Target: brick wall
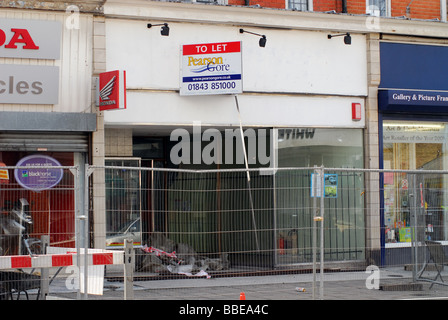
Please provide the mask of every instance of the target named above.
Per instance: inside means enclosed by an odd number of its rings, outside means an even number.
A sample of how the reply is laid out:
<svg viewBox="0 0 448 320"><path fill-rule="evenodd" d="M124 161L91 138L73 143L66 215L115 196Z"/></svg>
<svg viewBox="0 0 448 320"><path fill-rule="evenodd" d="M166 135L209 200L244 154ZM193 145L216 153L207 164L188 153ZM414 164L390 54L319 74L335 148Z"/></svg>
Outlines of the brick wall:
<svg viewBox="0 0 448 320"><path fill-rule="evenodd" d="M245 0L228 0L228 4L231 5L237 5L241 6L245 5ZM255 0L251 0L253 1Z"/></svg>
<svg viewBox="0 0 448 320"><path fill-rule="evenodd" d="M347 12L351 14L366 14L366 8L367 8L366 4L366 0L347 0Z"/></svg>
<svg viewBox="0 0 448 320"><path fill-rule="evenodd" d="M337 12L342 12L342 1L340 0L317 0L313 1L314 11L320 12L324 12L334 10Z"/></svg>
<svg viewBox="0 0 448 320"><path fill-rule="evenodd" d="M410 13L407 14L406 8L412 0L391 0L391 5L392 9L391 16L394 17L406 16L413 19L433 19L440 18L440 0L414 0L410 7ZM342 12L342 0L313 0L314 12L324 12L334 10L339 13ZM347 12L351 14L366 14L366 0L347 0ZM272 8L276 8L285 9L285 0L249 0L249 5L260 5L261 7ZM238 5L245 6L245 0L228 0L228 5Z"/></svg>
<svg viewBox="0 0 448 320"><path fill-rule="evenodd" d="M440 0L414 0L411 5L409 14L406 13L406 8L412 0L392 0L391 7L392 5L392 17L406 16L410 18L417 19L433 19L440 18Z"/></svg>
<svg viewBox="0 0 448 320"><path fill-rule="evenodd" d="M285 0L251 0L251 4L258 4L262 7L277 8L284 9L285 7Z"/></svg>
<svg viewBox="0 0 448 320"><path fill-rule="evenodd" d="M268 8L274 8L285 9L285 0L249 0L249 5L260 5L261 7ZM242 6L245 5L246 0L228 0L228 4L231 5L238 5Z"/></svg>

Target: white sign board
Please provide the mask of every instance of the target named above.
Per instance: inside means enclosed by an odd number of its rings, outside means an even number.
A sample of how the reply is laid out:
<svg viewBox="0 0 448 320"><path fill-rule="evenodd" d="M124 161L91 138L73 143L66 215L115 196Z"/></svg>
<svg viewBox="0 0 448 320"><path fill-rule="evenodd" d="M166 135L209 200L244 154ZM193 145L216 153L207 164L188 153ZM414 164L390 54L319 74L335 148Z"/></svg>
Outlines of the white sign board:
<svg viewBox="0 0 448 320"><path fill-rule="evenodd" d="M225 94L235 94L242 93L242 67L241 42L236 42L209 43L203 44L191 44L182 46L181 64L180 95L202 95Z"/></svg>
<svg viewBox="0 0 448 320"><path fill-rule="evenodd" d="M0 19L0 57L22 58L45 59L60 59L61 28L61 23L57 21L35 20L27 20L3 19Z"/></svg>
<svg viewBox="0 0 448 320"><path fill-rule="evenodd" d="M6 65L0 64L0 103L23 104L57 104L59 99L59 67L55 66L25 65Z"/></svg>

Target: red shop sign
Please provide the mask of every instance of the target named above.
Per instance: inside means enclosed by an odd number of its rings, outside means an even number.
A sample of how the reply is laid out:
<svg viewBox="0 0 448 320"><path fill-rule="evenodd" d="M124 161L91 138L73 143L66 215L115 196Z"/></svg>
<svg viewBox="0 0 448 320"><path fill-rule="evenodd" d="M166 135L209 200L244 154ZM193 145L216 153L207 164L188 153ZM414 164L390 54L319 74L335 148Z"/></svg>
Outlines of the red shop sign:
<svg viewBox="0 0 448 320"><path fill-rule="evenodd" d="M126 71L115 70L115 71L106 72L99 74L99 107L100 111L109 110L126 109Z"/></svg>

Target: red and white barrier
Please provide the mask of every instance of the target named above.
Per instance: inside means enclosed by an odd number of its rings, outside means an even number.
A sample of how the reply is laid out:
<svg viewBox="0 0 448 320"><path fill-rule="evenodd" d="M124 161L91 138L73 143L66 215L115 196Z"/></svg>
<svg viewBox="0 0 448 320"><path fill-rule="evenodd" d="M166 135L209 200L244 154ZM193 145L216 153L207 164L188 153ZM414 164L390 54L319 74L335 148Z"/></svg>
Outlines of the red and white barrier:
<svg viewBox="0 0 448 320"><path fill-rule="evenodd" d="M88 271L87 280L87 294L103 295L104 265L124 265L124 251L116 251L96 249L88 249L86 257L84 254L85 250L81 249L78 256L76 249L70 248L47 247L48 254L31 256L26 255L10 256L0 256L0 270L28 269L68 267L66 270L70 270L68 276L76 280L84 277L85 263L87 262ZM85 285L84 281L77 281L81 293L84 293L84 289Z"/></svg>
<svg viewBox="0 0 448 320"><path fill-rule="evenodd" d="M85 257L83 253L80 254L80 264L77 260L78 256L76 252L69 252L64 254L52 254L29 256L20 255L18 256L0 256L0 270L11 269L36 268L66 267L71 266L84 265ZM87 263L89 266L106 265L111 265L124 264L124 255L123 251L112 251L102 250L102 252L92 252L87 254Z"/></svg>

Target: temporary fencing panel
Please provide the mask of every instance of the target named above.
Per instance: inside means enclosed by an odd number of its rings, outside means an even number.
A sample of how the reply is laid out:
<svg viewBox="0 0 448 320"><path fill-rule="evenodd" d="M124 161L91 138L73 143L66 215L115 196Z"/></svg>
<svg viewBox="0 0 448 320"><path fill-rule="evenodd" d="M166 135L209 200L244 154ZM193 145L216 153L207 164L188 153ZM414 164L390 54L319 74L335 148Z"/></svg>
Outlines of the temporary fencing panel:
<svg viewBox="0 0 448 320"><path fill-rule="evenodd" d="M2 255L38 254L42 252L39 243L41 236L46 235L50 236L50 245L64 247L75 247L75 223L76 201L75 197L76 187L75 177L77 173L78 167L34 166L30 165L21 167L0 167L6 173L5 178L0 180L0 203L1 207L0 224L0 251Z"/></svg>
<svg viewBox="0 0 448 320"><path fill-rule="evenodd" d="M136 250L136 273L149 280L160 280L184 277L221 277L272 274L306 273L332 271L359 271L367 278L366 268L372 265L383 270L390 267L408 268L415 263L421 270L427 258L423 240L437 236L436 240L446 241L443 230L447 228L443 204L444 190L443 184L445 172L371 170L347 168L278 168L274 175L255 169L188 170L183 169L108 166L91 168L105 173L107 234L106 241L108 248L121 247L126 238L133 237ZM314 277L315 290L320 278ZM408 196L413 202L401 201ZM402 182L407 188L399 187ZM371 185L379 187L373 190ZM374 176L376 183L371 183Z"/></svg>
<svg viewBox="0 0 448 320"><path fill-rule="evenodd" d="M233 265L272 268L276 266L312 262L312 236L314 211L311 178L315 168L279 169L275 175L261 174L259 170L250 170L250 181L245 170L185 170L118 167L94 168L106 171L106 219L108 227L107 244L111 247L122 245L125 236L134 236L136 244L149 246L152 241L157 241L170 252L184 246L188 253L216 258L226 254ZM325 195L326 225L326 261L365 260L364 181L363 172L333 172L326 175L326 192L335 192Z"/></svg>
<svg viewBox="0 0 448 320"><path fill-rule="evenodd" d="M446 187L448 172L436 171L371 170L347 168L279 168L274 172L264 169L191 170L142 167L139 162L130 166L86 166L85 172L80 172L78 167L56 167L62 171L60 181L41 191L18 180L27 176L31 167L0 167L1 180L7 170L8 182L0 184L1 199L3 206L1 221L1 256L16 257L10 261L25 263L36 261L33 257L41 253L39 241L42 235L50 236L50 247L68 248L97 246L112 250L123 249L126 240L132 238L135 251L135 275L146 280L188 279L233 277L257 275L314 274L305 283L317 297L317 284L320 286L319 296L325 298L328 283L323 275L331 271L356 271L352 279L365 279L360 282L361 289L369 290L365 280L369 275L366 271L378 269L383 271L393 268L408 273L404 278L419 283L431 269L426 266L432 264L426 244L427 239L446 244L448 233L446 210ZM90 179L82 191L77 179L83 175ZM105 279L123 275L108 271ZM90 197L89 202L83 202L80 193ZM26 227L22 224L29 220L34 222ZM11 270L14 266L8 265L0 268ZM54 258L63 263L68 258ZM85 230L83 223L91 225ZM105 243L98 243L99 239L105 239ZM105 229L99 227L103 222Z"/></svg>
<svg viewBox="0 0 448 320"><path fill-rule="evenodd" d="M123 264L123 252L89 249L88 254L83 254L88 243L88 235L86 231L83 199L84 189L80 183L81 173L78 166L60 166L54 158L44 155L34 155L20 159L21 166L2 166L0 172L0 199L1 203L0 220L0 299L9 299L15 292L19 297L23 291L28 298L27 291L33 289L38 290L36 294L39 298L42 281L49 281L47 269L72 267L80 277L76 275L78 294L86 291L91 294L103 294L104 265ZM86 270L86 264L89 271L84 278L82 273Z"/></svg>

